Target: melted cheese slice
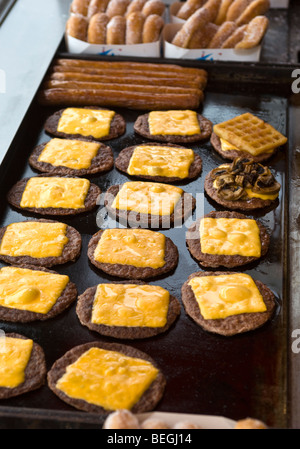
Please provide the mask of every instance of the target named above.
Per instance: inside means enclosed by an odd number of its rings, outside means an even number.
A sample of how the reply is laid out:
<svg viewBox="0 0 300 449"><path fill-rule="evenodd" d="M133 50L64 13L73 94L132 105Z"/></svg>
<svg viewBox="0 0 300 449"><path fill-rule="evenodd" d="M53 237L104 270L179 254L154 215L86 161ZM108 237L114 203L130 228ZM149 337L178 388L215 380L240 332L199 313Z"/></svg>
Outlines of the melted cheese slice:
<svg viewBox="0 0 300 449"><path fill-rule="evenodd" d="M148 146L145 145L141 146L137 146L134 150L127 170L128 174L133 175L159 176L168 177L174 177L182 179L188 177L190 167L194 159L194 152L190 149L185 149L162 146Z"/></svg>
<svg viewBox="0 0 300 449"><path fill-rule="evenodd" d="M61 166L73 169L87 169L91 166L92 160L97 154L101 144L94 142L87 142L75 140L63 139L54 138L47 143L37 160L40 162L48 163L54 166Z"/></svg>
<svg viewBox="0 0 300 449"><path fill-rule="evenodd" d="M202 315L206 319L222 319L231 316L246 313L250 313L265 312L267 309L262 297L254 281L249 275L242 273L235 273L237 274L210 276L193 277L189 282L194 294Z"/></svg>
<svg viewBox="0 0 300 449"><path fill-rule="evenodd" d="M92 314L92 323L112 326L141 327L163 327L167 322L167 316L169 305L169 292L162 287L149 285L119 284L98 284L94 300Z"/></svg>
<svg viewBox="0 0 300 449"><path fill-rule="evenodd" d="M274 200L278 198L279 194L279 192L275 194L262 194L255 192L251 191L253 190L249 188L246 188L244 189L249 199L254 198L259 198L263 200ZM215 180L213 184L213 186L216 190L217 188L217 180ZM221 169L221 166L220 167Z"/></svg>
<svg viewBox="0 0 300 449"><path fill-rule="evenodd" d="M220 138L221 146L222 151L229 151L236 150L240 151L237 147L232 144L224 139Z"/></svg>
<svg viewBox="0 0 300 449"><path fill-rule="evenodd" d="M104 231L94 253L94 257L97 262L102 263L129 265L137 267L144 267L159 268L165 266L165 235L161 233L152 231L145 229L119 229L108 229Z"/></svg>
<svg viewBox="0 0 300 449"><path fill-rule="evenodd" d="M183 193L182 189L171 185L147 182L128 182L123 185L112 203L112 207L116 209L131 211L152 215L159 215L163 216L172 214L176 205L180 199Z"/></svg>
<svg viewBox="0 0 300 449"><path fill-rule="evenodd" d="M17 257L20 256L28 256L36 258L51 257L57 257L61 256L64 248L70 239L66 236L67 228L67 224L61 223L35 222L30 221L26 222L15 223L8 225L1 242L0 247L0 254Z"/></svg>
<svg viewBox="0 0 300 449"><path fill-rule="evenodd" d="M167 111L150 111L148 120L150 133L152 135L173 135L186 136L193 135L201 133L199 122L195 111L187 110L171 110Z"/></svg>
<svg viewBox="0 0 300 449"><path fill-rule="evenodd" d="M118 352L106 350L94 347L89 350L79 357L77 361L67 367L65 374L58 380L56 387L72 398L81 399L89 403L102 407L107 410L130 409L136 404L158 375L158 371L151 363L141 359L127 356Z"/></svg>
<svg viewBox="0 0 300 449"><path fill-rule="evenodd" d="M249 257L260 257L261 253L261 244L259 228L255 220L251 219L223 218L203 218L200 222L200 238L201 250L203 253L219 255L237 255Z"/></svg>
<svg viewBox="0 0 300 449"><path fill-rule="evenodd" d="M46 314L50 311L62 293L69 281L68 276L40 271L20 268L16 267L5 267L0 270L0 306L10 308L28 311L37 313Z"/></svg>
<svg viewBox="0 0 300 449"><path fill-rule="evenodd" d="M115 115L115 112L110 110L97 110L81 108L67 108L62 114L59 120L57 131L67 134L79 134L83 136L91 136L98 139L109 135L112 120Z"/></svg>
<svg viewBox="0 0 300 449"><path fill-rule="evenodd" d="M33 346L33 341L30 339L25 339L6 337L5 336L0 338L0 387L11 388L16 388L25 381L25 370L30 359Z"/></svg>
<svg viewBox="0 0 300 449"><path fill-rule="evenodd" d="M263 200L274 200L278 198L279 194L279 192L274 194L260 194L256 192L254 192L250 189L245 189L248 197L251 198L259 198Z"/></svg>
<svg viewBox="0 0 300 449"><path fill-rule="evenodd" d="M84 208L84 203L90 187L90 181L86 179L76 178L43 177L42 177L34 177L29 179L24 190L20 204L21 207L26 208L68 208L77 209Z"/></svg>
<svg viewBox="0 0 300 449"><path fill-rule="evenodd" d="M231 150L243 151L241 150L229 142L224 139L220 138L221 146L222 151L233 151ZM262 153L258 150L257 150L254 148L252 152L248 154L252 154L253 156L257 156ZM273 149L266 151L262 151L265 153L273 153L275 149L275 146ZM245 151L247 150L242 150Z"/></svg>

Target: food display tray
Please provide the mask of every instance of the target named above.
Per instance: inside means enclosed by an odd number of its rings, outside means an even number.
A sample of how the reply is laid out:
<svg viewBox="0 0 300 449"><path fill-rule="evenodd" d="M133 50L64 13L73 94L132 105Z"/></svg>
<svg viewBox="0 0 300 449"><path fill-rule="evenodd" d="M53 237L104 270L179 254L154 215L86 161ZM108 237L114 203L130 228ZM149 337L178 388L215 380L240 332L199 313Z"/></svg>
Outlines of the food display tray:
<svg viewBox="0 0 300 449"><path fill-rule="evenodd" d="M269 20L269 24L267 32L263 38L261 52L259 61L255 62L244 62L248 66L258 66L266 64L271 64L282 65L289 64L298 65L300 62L300 31L299 27L300 13L300 4L298 0L290 0L289 8L271 8L266 14ZM61 50L66 52L66 44L64 38L61 45ZM216 61L210 61L209 57L205 62L208 66L214 63ZM226 63L229 65L233 64L233 60ZM146 56L144 59L148 59Z"/></svg>
<svg viewBox="0 0 300 449"><path fill-rule="evenodd" d="M221 416L236 420L249 416L263 420L272 428L289 428L289 350L288 346L289 326L289 275L288 256L289 160L291 149L289 144L268 162L281 187L279 204L275 209L262 210L248 215L260 220L272 233L270 247L266 256L258 262L234 271L242 271L265 283L275 294L277 306L275 314L269 322L257 330L230 337L224 337L206 332L186 315L181 300L181 287L191 273L202 270L189 253L185 239L187 228L196 218L213 210L224 210L204 194L204 180L207 173L225 161L212 148L210 142L189 145L202 157L203 169L199 178L181 185L184 190L192 194L197 200L197 207L192 217L181 227L160 231L173 240L179 250L179 263L175 272L148 282L164 287L181 302L181 315L174 325L164 334L143 340L119 340L101 336L81 325L75 313L76 303L56 318L47 321L22 324L5 322L0 322L0 331L21 333L40 344L45 352L48 371L57 359L74 346L93 341L122 342L145 352L157 362L167 380L165 393L155 411ZM234 116L249 111L268 122L289 138L290 114L288 69L279 71L269 68L269 74L276 81L271 90L271 79L265 74L269 81L258 83L259 76L249 76L248 81L242 75L239 84L229 77L223 83L219 69L223 65L210 68L204 102L199 112L216 124ZM65 428L102 428L104 416L80 412L63 402L53 394L46 384L39 389L21 396L1 401L0 406L0 427L27 426ZM28 110L11 146L0 168L0 185L1 191L0 226L30 218L42 217L17 210L8 205L5 198L8 191L17 180L39 174L28 165L29 155L35 146L51 139L43 130L45 119L59 108L41 106L35 98ZM100 282L109 282L116 279L99 271L88 262L87 247L91 236L100 229L118 226L117 222L109 218L100 203L96 210L76 216L55 218L76 228L82 235L82 253L75 262L53 267L57 272L68 275L76 285L79 294ZM127 125L126 135L107 142L116 157L123 148L148 141L134 133L133 126L135 119L144 112L125 109L114 109L125 117ZM111 185L124 183L130 178L114 168L106 174L88 177L105 192ZM181 65L197 65L182 62Z"/></svg>

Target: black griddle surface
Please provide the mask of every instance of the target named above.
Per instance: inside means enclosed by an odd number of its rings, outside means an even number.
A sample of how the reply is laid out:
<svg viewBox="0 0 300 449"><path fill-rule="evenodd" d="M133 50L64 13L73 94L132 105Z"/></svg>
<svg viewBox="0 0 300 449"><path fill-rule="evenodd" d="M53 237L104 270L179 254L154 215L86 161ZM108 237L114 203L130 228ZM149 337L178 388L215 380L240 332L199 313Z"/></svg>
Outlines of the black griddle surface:
<svg viewBox="0 0 300 449"><path fill-rule="evenodd" d="M258 263L236 271L243 271L268 285L275 294L277 301L277 311L271 321L258 330L233 337L224 337L208 333L195 324L185 313L182 305L180 318L167 333L146 340L122 341L147 353L154 358L166 376L167 385L163 399L157 407L158 411L221 415L234 419L239 419L249 416L259 418L272 427L286 427L285 415L287 367L286 362L287 316L285 241L287 195L285 187L288 178L287 169L287 148L270 160L269 164L281 185L279 206L272 210L262 211L249 215L259 219L272 233L270 249L266 257ZM28 166L28 158L34 146L51 139L43 130L43 125L47 117L57 109L43 108L33 102L1 170L1 186L0 226L34 217L13 209L6 203L5 196L9 188L19 179L37 174ZM189 145L203 158L203 172L199 178L181 186L197 198L197 208L193 216L183 227L161 231L171 238L178 247L180 255L178 267L174 273L149 282L167 289L181 301L181 287L190 274L201 269L188 252L185 241L186 228L198 217L213 210L224 210L204 195L204 178L209 171L225 161L214 152L209 142ZM53 320L24 324L17 324L0 322L0 330L20 333L34 340L44 348L48 368L68 350L77 345L95 340L114 341L118 340L102 337L82 326L77 318L74 305ZM230 93L216 93L207 91L203 107L200 112L215 124L248 111L262 118L286 135L288 127L288 100L279 96ZM76 285L80 295L87 287L115 279L105 275L90 264L87 257L87 246L91 236L101 228L112 227L118 225L104 214L100 204L98 210L75 217L58 219L76 228L82 235L83 244L80 258L74 263L53 267L59 273L67 274ZM80 413L57 398L46 385L39 390L1 402L0 407L16 410L16 414L23 410L26 418L26 409L46 411L51 418L59 420L59 412L66 412L70 420L79 416L77 423L89 423L89 415ZM133 122L142 112L126 110L116 110L126 118L128 132L123 136L108 142L116 157L122 148L147 141L133 133ZM88 177L105 192L112 184L121 184L130 178L114 169L105 175Z"/></svg>

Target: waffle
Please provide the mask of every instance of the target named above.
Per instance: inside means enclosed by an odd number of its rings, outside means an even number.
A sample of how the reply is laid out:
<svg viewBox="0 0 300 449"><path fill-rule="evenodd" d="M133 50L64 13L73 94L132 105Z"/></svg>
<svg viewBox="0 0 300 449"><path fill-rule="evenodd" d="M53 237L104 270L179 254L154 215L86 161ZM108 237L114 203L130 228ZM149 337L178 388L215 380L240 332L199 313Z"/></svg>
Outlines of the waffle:
<svg viewBox="0 0 300 449"><path fill-rule="evenodd" d="M270 125L250 113L246 113L214 126L214 133L219 137L229 142L241 150L245 150L251 154L255 155L268 152L286 143L288 139Z"/></svg>

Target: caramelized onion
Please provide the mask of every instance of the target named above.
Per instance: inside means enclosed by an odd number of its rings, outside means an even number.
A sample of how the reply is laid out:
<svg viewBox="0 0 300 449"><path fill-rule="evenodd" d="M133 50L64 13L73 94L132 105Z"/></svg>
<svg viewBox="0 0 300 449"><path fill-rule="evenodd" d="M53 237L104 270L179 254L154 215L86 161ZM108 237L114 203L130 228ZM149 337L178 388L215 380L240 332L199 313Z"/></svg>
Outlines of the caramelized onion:
<svg viewBox="0 0 300 449"><path fill-rule="evenodd" d="M246 188L251 190L256 193L263 194L277 194L279 191L281 186L275 179L269 168L262 165L249 159L243 158L236 158L231 164L227 164L212 170L211 176L214 181L214 185L217 190L219 196L226 200L231 200L235 201L247 197Z"/></svg>

